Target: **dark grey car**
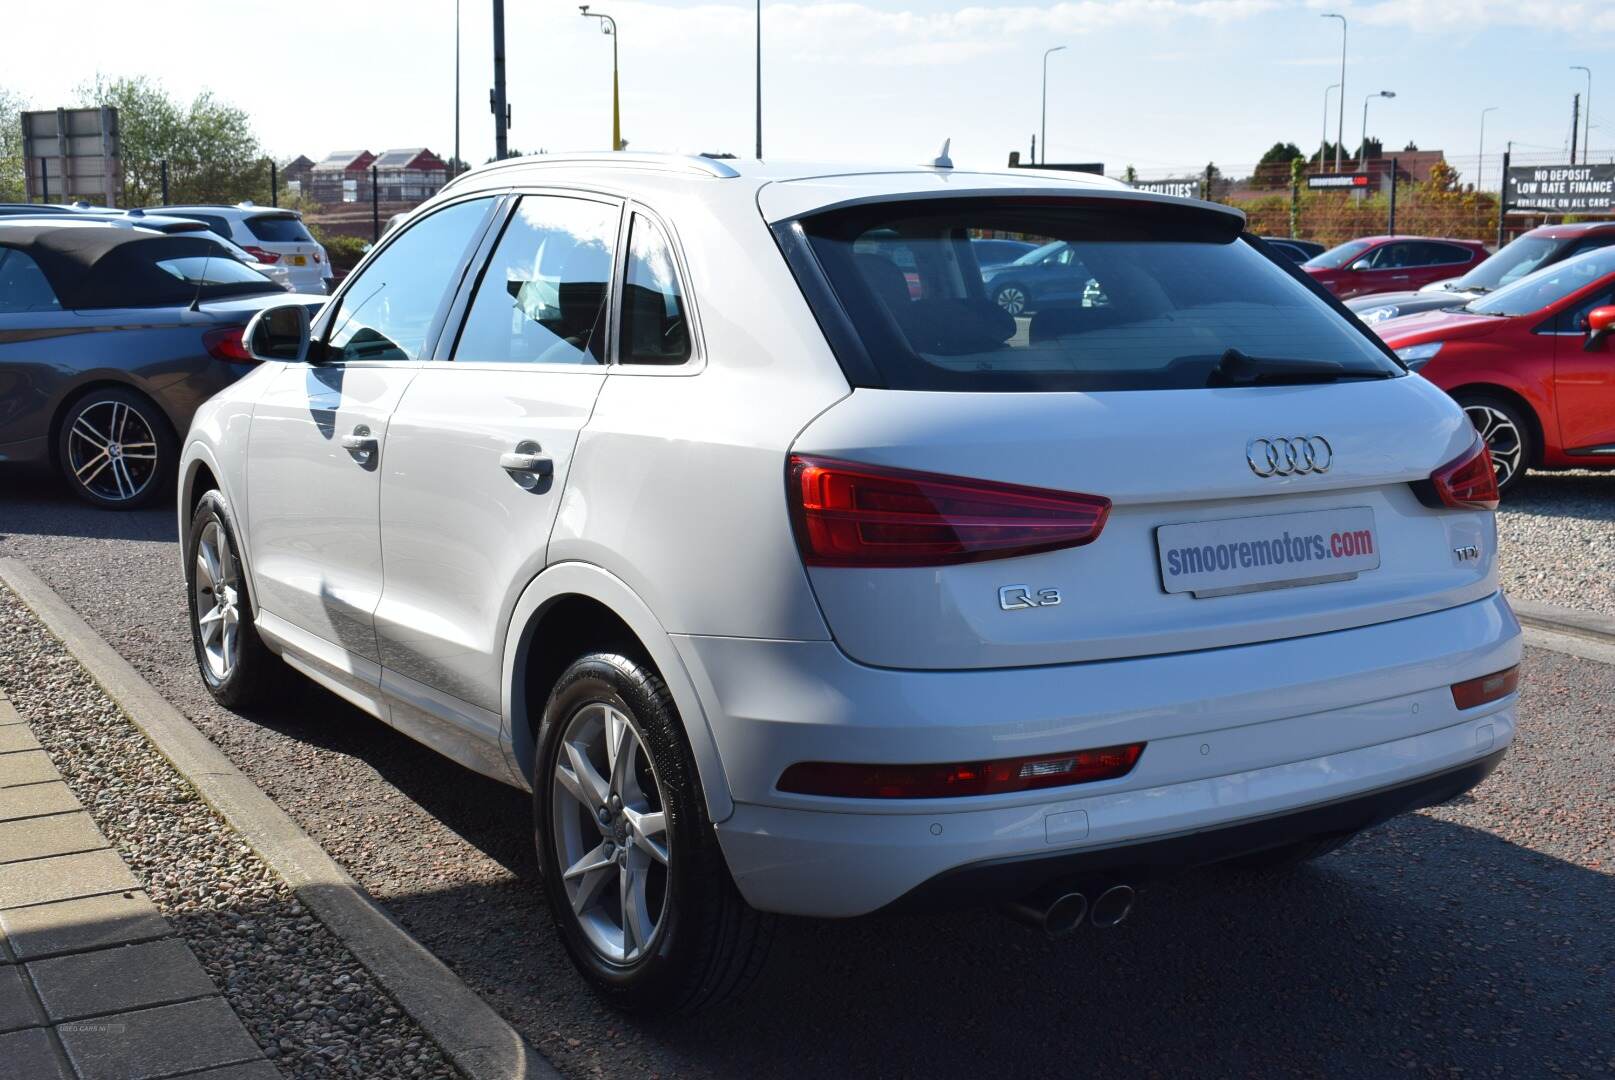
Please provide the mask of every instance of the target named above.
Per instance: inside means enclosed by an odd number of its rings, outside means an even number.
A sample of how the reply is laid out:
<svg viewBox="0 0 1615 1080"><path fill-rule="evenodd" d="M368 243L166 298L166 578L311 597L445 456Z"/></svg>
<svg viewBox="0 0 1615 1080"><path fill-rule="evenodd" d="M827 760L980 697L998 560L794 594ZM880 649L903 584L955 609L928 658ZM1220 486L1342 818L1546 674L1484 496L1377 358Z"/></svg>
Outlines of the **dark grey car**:
<svg viewBox="0 0 1615 1080"><path fill-rule="evenodd" d="M111 227L94 221L32 224L20 218L0 224L0 463L57 467L76 494L101 507L130 508L146 503L165 489L177 459L178 440L200 403L246 373L252 363L241 343L241 332L256 310L286 303L286 291L236 259L212 239ZM312 313L326 298L303 296Z"/></svg>

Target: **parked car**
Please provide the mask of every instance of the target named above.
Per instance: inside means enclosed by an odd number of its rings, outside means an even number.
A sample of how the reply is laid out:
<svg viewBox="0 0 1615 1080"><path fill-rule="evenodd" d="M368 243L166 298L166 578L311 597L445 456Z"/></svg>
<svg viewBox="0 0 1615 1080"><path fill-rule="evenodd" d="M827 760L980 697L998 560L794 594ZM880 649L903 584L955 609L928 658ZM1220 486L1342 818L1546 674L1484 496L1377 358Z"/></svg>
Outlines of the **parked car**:
<svg viewBox="0 0 1615 1080"><path fill-rule="evenodd" d="M288 268L292 287L303 293L328 293L332 271L328 253L306 229L300 213L290 210L260 207L248 201L235 205L189 205L146 208L148 212L203 221L211 230L241 246L261 262Z"/></svg>
<svg viewBox="0 0 1615 1080"><path fill-rule="evenodd" d="M1000 309L1013 316L1029 315L1044 310L1065 306L1091 305L1095 302L1094 279L1081 259L1075 246L1063 241L1052 241L1038 246L1008 264L994 268L983 268L982 278L989 296Z"/></svg>
<svg viewBox="0 0 1615 1080"><path fill-rule="evenodd" d="M1422 313L1384 321L1375 329L1408 365L1455 397L1489 445L1500 490L1512 488L1525 469L1615 469L1615 353L1608 339L1615 322L1615 247L1604 247L1558 262L1455 309Z"/></svg>
<svg viewBox="0 0 1615 1080"><path fill-rule="evenodd" d="M1427 284L1461 275L1488 256L1487 248L1478 241L1417 237L1378 236L1349 241L1304 262L1301 267L1331 293L1343 299L1374 293L1415 290Z"/></svg>
<svg viewBox="0 0 1615 1080"><path fill-rule="evenodd" d="M1034 249L1035 245L1024 241L996 238L972 238L970 242L973 255L979 268L983 271L996 269L1016 260Z"/></svg>
<svg viewBox="0 0 1615 1080"><path fill-rule="evenodd" d="M136 228L169 235L186 234L197 235L212 240L224 248L233 258L273 281L287 291L294 291L289 267L278 262L270 264L263 263L256 256L209 229L205 223L192 219L149 214L137 209L124 212L96 208L88 211L63 213L55 215L33 215L26 218L28 222L80 225L102 225L110 227Z"/></svg>
<svg viewBox="0 0 1615 1080"><path fill-rule="evenodd" d="M199 409L186 442L178 509L198 671L218 702L242 707L285 681L280 660L473 770L528 790L546 905L576 966L609 1002L643 1010L696 1009L731 993L760 967L772 912L831 918L933 905L1005 901L1053 934L1125 919L1140 881L1214 860L1273 867L1320 854L1386 817L1467 791L1494 767L1514 735L1520 631L1497 586L1494 470L1463 412L1268 254L1247 243L1237 209L1141 195L1102 177L769 165L620 153L502 161L460 176L378 243L311 324L300 306L263 310L246 334L258 367ZM1011 317L991 294L958 237L1013 230L1072 251L1109 302Z"/></svg>
<svg viewBox="0 0 1615 1080"><path fill-rule="evenodd" d="M173 474L178 456L178 434L184 432L197 405L253 367L240 339L248 318L259 309L293 300L284 290L234 258L216 241L192 235L171 236L89 220L68 222L19 218L0 223L0 462L55 467L76 493L96 506L125 509L149 503ZM324 298L296 297L311 307Z"/></svg>
<svg viewBox="0 0 1615 1080"><path fill-rule="evenodd" d="M1365 323L1372 325L1396 317L1425 311L1456 307L1538 270L1576 254L1615 244L1615 221L1543 226L1523 233L1462 277L1425 286L1419 290L1358 297L1345 302Z"/></svg>
<svg viewBox="0 0 1615 1080"><path fill-rule="evenodd" d="M1313 241L1294 238L1260 237L1263 241L1298 264L1302 263L1321 254L1325 251L1324 245Z"/></svg>

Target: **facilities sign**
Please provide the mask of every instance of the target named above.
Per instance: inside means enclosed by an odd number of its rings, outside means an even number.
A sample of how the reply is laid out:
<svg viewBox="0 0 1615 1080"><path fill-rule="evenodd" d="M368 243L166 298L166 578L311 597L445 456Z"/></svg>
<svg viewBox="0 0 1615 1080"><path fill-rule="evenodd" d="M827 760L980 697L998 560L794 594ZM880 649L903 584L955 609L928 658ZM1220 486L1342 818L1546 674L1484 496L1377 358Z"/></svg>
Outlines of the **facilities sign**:
<svg viewBox="0 0 1615 1080"><path fill-rule="evenodd" d="M1556 213L1609 212L1615 209L1615 164L1588 164L1582 165L1527 166L1508 168L1506 180L1506 204L1509 211L1532 211Z"/></svg>
<svg viewBox="0 0 1615 1080"><path fill-rule="evenodd" d="M1371 186L1372 175L1365 172L1309 175L1306 185L1309 190L1366 190Z"/></svg>
<svg viewBox="0 0 1615 1080"><path fill-rule="evenodd" d="M1185 198L1200 198L1200 181L1197 177L1186 179L1137 180L1130 185L1136 190Z"/></svg>

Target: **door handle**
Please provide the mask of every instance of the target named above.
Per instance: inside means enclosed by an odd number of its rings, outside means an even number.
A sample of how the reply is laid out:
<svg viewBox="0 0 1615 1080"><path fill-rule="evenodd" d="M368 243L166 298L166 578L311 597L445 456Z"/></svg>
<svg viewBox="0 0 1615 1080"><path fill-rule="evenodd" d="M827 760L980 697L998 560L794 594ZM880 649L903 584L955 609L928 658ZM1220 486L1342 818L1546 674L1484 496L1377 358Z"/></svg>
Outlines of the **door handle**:
<svg viewBox="0 0 1615 1080"><path fill-rule="evenodd" d="M362 464L368 464L379 447L378 439L372 435L368 426L360 425L355 427L353 433L341 436L339 440L341 447L352 455Z"/></svg>
<svg viewBox="0 0 1615 1080"><path fill-rule="evenodd" d="M527 440L518 444L514 451L501 454L499 461L500 467L520 486L533 491L545 480L553 475L554 465L552 459L542 453L542 448L536 441Z"/></svg>

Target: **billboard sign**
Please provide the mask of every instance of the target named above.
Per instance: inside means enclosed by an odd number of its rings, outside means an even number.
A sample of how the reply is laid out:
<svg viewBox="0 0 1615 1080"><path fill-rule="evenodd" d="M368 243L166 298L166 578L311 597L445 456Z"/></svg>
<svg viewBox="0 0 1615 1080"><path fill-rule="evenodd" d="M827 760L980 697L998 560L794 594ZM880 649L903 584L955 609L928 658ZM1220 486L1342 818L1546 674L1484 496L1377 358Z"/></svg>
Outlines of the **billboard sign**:
<svg viewBox="0 0 1615 1080"><path fill-rule="evenodd" d="M1505 191L1507 210L1512 211L1531 211L1552 213L1609 212L1615 209L1615 164L1589 164L1583 165L1528 166L1510 167L1507 171Z"/></svg>
<svg viewBox="0 0 1615 1080"><path fill-rule="evenodd" d="M1309 175L1306 179L1307 190L1366 190L1370 188L1373 180L1372 174L1364 172Z"/></svg>
<svg viewBox="0 0 1615 1080"><path fill-rule="evenodd" d="M83 198L117 207L122 195L123 178L116 108L106 107L22 112L23 157L26 165L26 195L29 201L60 202Z"/></svg>

